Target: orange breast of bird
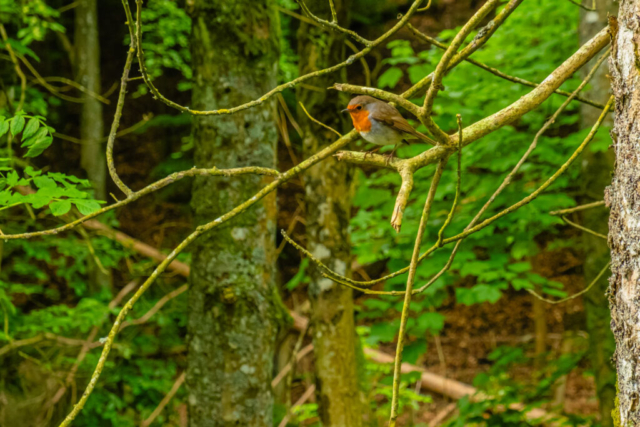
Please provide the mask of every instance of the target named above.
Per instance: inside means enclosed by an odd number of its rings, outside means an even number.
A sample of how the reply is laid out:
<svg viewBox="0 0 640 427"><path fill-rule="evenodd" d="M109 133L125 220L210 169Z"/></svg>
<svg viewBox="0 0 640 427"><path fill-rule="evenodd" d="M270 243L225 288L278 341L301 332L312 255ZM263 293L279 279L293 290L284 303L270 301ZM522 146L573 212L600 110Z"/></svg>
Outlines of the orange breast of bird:
<svg viewBox="0 0 640 427"><path fill-rule="evenodd" d="M369 132L371 129L371 123L368 117L369 116L369 112L365 110L361 110L359 111L355 111L351 112L351 116L355 129L359 132Z"/></svg>

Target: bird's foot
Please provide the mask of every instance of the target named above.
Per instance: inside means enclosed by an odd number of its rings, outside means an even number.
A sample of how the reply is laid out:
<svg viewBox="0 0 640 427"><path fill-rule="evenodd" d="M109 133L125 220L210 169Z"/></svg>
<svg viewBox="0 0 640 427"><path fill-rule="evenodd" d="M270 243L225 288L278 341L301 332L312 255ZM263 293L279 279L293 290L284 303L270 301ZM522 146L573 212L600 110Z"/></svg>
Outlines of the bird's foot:
<svg viewBox="0 0 640 427"><path fill-rule="evenodd" d="M385 165L387 165L388 166L393 158L395 157L395 150L390 153L387 154L383 154L383 157L385 157Z"/></svg>
<svg viewBox="0 0 640 427"><path fill-rule="evenodd" d="M393 158L395 157L395 153L398 146L396 145L392 151L391 153L382 155L385 157L385 165L387 165L388 166Z"/></svg>
<svg viewBox="0 0 640 427"><path fill-rule="evenodd" d="M366 161L367 156L372 155L375 153L376 153L383 147L379 147L372 150L364 152L364 158Z"/></svg>

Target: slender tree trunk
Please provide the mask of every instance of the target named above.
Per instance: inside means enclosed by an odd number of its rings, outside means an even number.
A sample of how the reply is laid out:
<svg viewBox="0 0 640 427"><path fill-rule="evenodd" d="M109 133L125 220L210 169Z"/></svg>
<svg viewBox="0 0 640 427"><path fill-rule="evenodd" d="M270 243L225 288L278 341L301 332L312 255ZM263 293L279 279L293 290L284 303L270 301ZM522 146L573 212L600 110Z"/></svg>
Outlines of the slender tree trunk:
<svg viewBox="0 0 640 427"><path fill-rule="evenodd" d="M80 116L81 164L93 186L96 198L100 200L106 200L106 164L105 143L100 142L104 135L103 110L102 105L97 99L85 94ZM75 57L77 68L77 81L88 90L97 93L101 93L100 50L98 31L97 0L80 0L75 9ZM100 269L92 257L89 262L89 282L91 287L96 290L111 286L111 274Z"/></svg>
<svg viewBox="0 0 640 427"><path fill-rule="evenodd" d="M606 293L609 283L604 275L583 298L585 306L587 326L590 342L589 354L595 377L601 423L603 427L613 427L611 413L614 407L616 373L611 359L615 350L615 342L610 327L611 318ZM583 187L581 203L589 203L603 199L604 190L611 180L610 172L613 168L614 154L612 150L596 152L589 148L583 155L582 170L582 181ZM608 245L604 239L586 233L582 236L585 260L584 269L585 283L591 283L610 258ZM586 42L607 25L608 14L615 15L617 11L617 3L612 0L596 0L596 11L581 10L580 33L580 43ZM604 63L596 73L585 92L586 97L605 103L610 95L611 84L608 78L608 68ZM608 231L608 212L605 208L586 210L581 216L584 226L606 235ZM581 108L581 123L583 128L590 128L600 115L599 109L583 104ZM583 70L583 78L598 59L595 57ZM612 126L613 119L611 114L604 125Z"/></svg>
<svg viewBox="0 0 640 427"><path fill-rule="evenodd" d="M619 17L612 27L613 47L610 65L613 92L616 98L615 118L612 136L616 159L612 184L605 193L605 200L610 207L609 232L609 242L612 262L609 294L612 320L611 324L616 343L615 360L618 378L618 406L614 413L615 426L640 426L640 232L640 130L638 118L640 113L640 80L638 48L640 41L640 23L637 18L640 11L640 0L622 0L620 4Z"/></svg>
<svg viewBox="0 0 640 427"><path fill-rule="evenodd" d="M358 371L356 359L357 337L355 333L352 290L323 277L316 268L310 268L309 296L312 308L312 329L315 357L316 381L316 393L321 421L325 427L341 427L362 426L364 412L358 379ZM310 169L304 178L306 195L306 222L308 250L340 274L349 274L351 260L349 233L353 169L347 163L329 159ZM301 75L324 68L343 60L345 53L344 36L302 23L298 35ZM339 113L348 104L348 98L338 94L298 88L297 99L304 104L310 114L325 124L340 130L345 129L345 118ZM303 132L304 158L308 157L335 140L336 135L309 120L300 108L298 114ZM314 79L310 84L324 89L338 81L346 81L346 74L342 72ZM328 1L307 2L313 13L326 18L332 19ZM346 0L337 0L335 4L340 25L347 26L347 9Z"/></svg>
<svg viewBox="0 0 640 427"><path fill-rule="evenodd" d="M272 427L272 399L271 383L277 326L284 316L274 280L275 256L276 198L273 192L255 206L222 227L207 234L199 240L193 252L188 327L188 364L187 377L190 427L233 426ZM192 59L194 72L193 109L208 110L236 106L257 98L276 85L278 54L278 20L272 0L194 0L193 5ZM276 145L275 106L272 101L230 116L194 117L193 135L195 146L195 162L197 167L231 168L252 165L274 168L276 164ZM246 175L232 178L216 177L196 179L193 189L192 205L198 224L213 220L252 196L273 178Z"/></svg>
<svg viewBox="0 0 640 427"><path fill-rule="evenodd" d="M77 70L77 82L94 93L100 93L100 53L98 31L97 0L79 0L75 11L75 39ZM93 186L97 199L106 200L106 169L105 146L100 141L104 134L103 128L102 103L93 97L85 95L82 106L80 122L80 137L82 141L81 152L81 164Z"/></svg>

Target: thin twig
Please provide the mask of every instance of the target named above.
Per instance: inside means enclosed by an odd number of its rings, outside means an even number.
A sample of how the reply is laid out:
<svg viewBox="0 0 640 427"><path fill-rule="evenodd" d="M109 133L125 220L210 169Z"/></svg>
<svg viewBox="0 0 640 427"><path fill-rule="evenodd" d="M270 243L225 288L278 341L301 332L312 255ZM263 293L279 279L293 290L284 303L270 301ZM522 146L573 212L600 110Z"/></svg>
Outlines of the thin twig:
<svg viewBox="0 0 640 427"><path fill-rule="evenodd" d="M323 19L318 17L312 13L303 0L296 0L296 1L303 11L303 12L307 14L309 18L321 25L342 33L352 37L353 39L367 47L371 46L376 42L365 39L354 31L341 27L337 22L337 17L334 4L332 0L329 0L332 14L332 22ZM419 3L423 0L417 2Z"/></svg>
<svg viewBox="0 0 640 427"><path fill-rule="evenodd" d="M479 30L472 42L465 47L457 54L452 59L448 67L447 72L452 69L478 49L483 46L521 3L524 0L511 0L489 23ZM406 98L412 98L427 89L431 83L434 73L432 73L422 79L415 85L401 95Z"/></svg>
<svg viewBox="0 0 640 427"><path fill-rule="evenodd" d="M586 227L580 225L568 219L564 215L560 218L567 224L587 233L603 239L608 241L608 237L605 235L597 232Z"/></svg>
<svg viewBox="0 0 640 427"><path fill-rule="evenodd" d="M442 81L451 61L466 38L482 19L490 13L498 4L501 0L488 0L461 29L456 35L438 63L434 72L433 77L422 106L420 118L423 123L435 138L442 143L449 143L449 136L438 127L431 117L434 102L438 92L443 89Z"/></svg>
<svg viewBox="0 0 640 427"><path fill-rule="evenodd" d="M336 134L339 138L343 136L338 131L331 127L323 123L311 116L309 112L306 109L302 102L299 102L299 104L309 119L313 121L315 123L325 128Z"/></svg>
<svg viewBox="0 0 640 427"><path fill-rule="evenodd" d="M446 159L442 159L439 163L434 174L421 217L416 237L410 265L402 311L401 318L394 368L393 391L392 396L390 420L389 427L395 427L398 414L399 401L398 403L403 349L412 294L413 287L415 280L421 244L430 214L436 191L446 163Z"/></svg>
<svg viewBox="0 0 640 427"><path fill-rule="evenodd" d="M509 75L497 69L468 57L463 60L468 62L505 80L531 87L535 87L539 86L539 83L535 83L521 78ZM441 49L445 50L450 46L435 39L421 32L409 23L407 27L412 33L420 39ZM600 109L604 108L604 104L589 99L581 96L577 96L573 99ZM571 96L571 92L565 91L557 88L554 93L567 97Z"/></svg>
<svg viewBox="0 0 640 427"><path fill-rule="evenodd" d="M602 206L606 206L604 199L603 201L598 201L587 204L582 205L571 208L565 209L549 212L550 215L557 216L567 215L573 213L580 211L589 209Z"/></svg>
<svg viewBox="0 0 640 427"><path fill-rule="evenodd" d="M564 298L560 300L554 301L543 297L531 289L527 289L527 293L528 292L537 298L541 300L550 304L559 304L578 297L584 294L590 290L605 273L609 269L611 262L608 262L604 267L599 273L587 287L581 291L568 297Z"/></svg>
<svg viewBox="0 0 640 427"><path fill-rule="evenodd" d="M15 71L19 77L21 82L21 90L20 99L15 111L21 111L24 105L26 93L26 88L27 82L26 77L20 66L19 62L8 40L8 36L5 29L4 25L0 22L0 35L5 43L5 46L14 65Z"/></svg>
<svg viewBox="0 0 640 427"><path fill-rule="evenodd" d="M81 398L64 420L59 427L68 427L85 405L95 386L103 370L116 336L124 319L133 306L158 277L181 252L203 234L217 227L242 213L287 181L308 168L330 156L342 147L356 139L358 135L356 131L352 131L329 146L292 168L284 174L280 174L276 180L266 186L255 195L225 214L206 224L199 226L184 240L180 243L154 271L122 309L116 318L109 334L106 338L103 350L96 367L86 388Z"/></svg>
<svg viewBox="0 0 640 427"><path fill-rule="evenodd" d="M333 73L351 64L362 57L366 55L394 34L404 26L415 12L422 0L415 0L408 11L393 27L356 54L352 55L344 61L331 67L313 72L299 77L289 82L276 87L259 98L241 105L226 109L222 109L206 111L193 110L176 103L163 96L151 81L145 66L145 61L144 52L142 48L142 25L139 18L141 14L142 4L141 0L136 0L137 9L138 23L134 23L133 19L129 18L131 14L128 2L127 0L123 0L123 5L127 14L130 31L134 32L137 39L138 57L141 72L145 82L154 96L167 105L180 111L194 115L226 115L231 114L254 107L263 103L281 91L292 88L305 81L315 77Z"/></svg>
<svg viewBox="0 0 640 427"><path fill-rule="evenodd" d="M137 319L123 322L120 330L130 326L144 324L154 315L167 303L188 290L189 286L190 285L186 284L165 295L159 300L156 303L152 308L147 311L144 315Z"/></svg>
<svg viewBox="0 0 640 427"><path fill-rule="evenodd" d="M229 177L245 175L249 174L264 175L276 177L280 176L279 172L273 169L252 166L248 167L229 169L219 169L215 167L210 169L204 168L194 168L184 171L174 173L134 193L125 200L119 201L115 203L60 227L35 232L3 235L3 239L9 240L24 239L40 236L57 234L63 231L69 230L98 216L104 213L128 204L144 196L159 190L177 181L187 177L200 176L218 176Z"/></svg>
<svg viewBox="0 0 640 427"><path fill-rule="evenodd" d="M186 376L184 370L178 377L167 395L166 395L148 418L141 422L141 427L147 427L152 424L155 419L159 416L162 411L174 396L177 392L185 380Z"/></svg>
<svg viewBox="0 0 640 427"><path fill-rule="evenodd" d="M121 80L120 90L111 128L107 142L106 153L107 164L110 176L122 192L129 198L133 195L133 191L121 180L117 173L113 156L113 152L115 141L119 126L126 95L126 89L129 77L131 67L136 50L136 39L131 33L130 38L130 44ZM126 19L131 20L130 13Z"/></svg>
<svg viewBox="0 0 640 427"><path fill-rule="evenodd" d="M473 226L495 197L491 199L485 205L463 232L451 238L443 239L442 245L461 240L487 226L502 217L516 210L532 201L555 181L575 160L593 138L612 105L613 97L611 97L605 108L587 136L568 160L534 192L517 203L505 209L479 224ZM368 294L389 295L402 295L405 291L374 291L362 288L363 285L369 287L407 272L409 266L381 278L369 281L358 281L339 275L283 233L285 239L299 250L303 251L308 258L324 271L327 276L339 283ZM439 247L435 245L419 256L419 261L424 260ZM414 292L421 292L434 282L444 271L444 269L429 282ZM496 196L510 181L511 174L505 180L501 186L493 195ZM517 169L524 161L526 154L516 167ZM450 266L452 260L451 256L445 268ZM455 255L456 247L451 255ZM513 173L518 170L514 168Z"/></svg>
<svg viewBox="0 0 640 427"><path fill-rule="evenodd" d="M302 405L303 404L315 393L315 384L312 384L295 403L292 408L292 409ZM287 414L280 423L278 427L285 427L288 423L290 419L290 414Z"/></svg>
<svg viewBox="0 0 640 427"><path fill-rule="evenodd" d="M428 0L428 4L424 7L417 10L417 12L421 12L425 11L429 9L432 3L432 0Z"/></svg>
<svg viewBox="0 0 640 427"><path fill-rule="evenodd" d="M149 122L153 116L152 112L147 114L143 115L143 119L129 127L117 132L115 137L117 138L124 136L134 132L145 126ZM78 144L91 144L91 142L86 142L78 138L56 132L54 132L53 136L58 138L64 140ZM106 135L98 140L97 143L107 142L109 138L109 135Z"/></svg>
<svg viewBox="0 0 640 427"><path fill-rule="evenodd" d="M590 11L596 11L596 0L592 0L592 6L590 7L587 6L582 3L581 1L579 2L576 0L568 0L572 3L576 5L585 10Z"/></svg>
<svg viewBox="0 0 640 427"><path fill-rule="evenodd" d="M460 114L457 114L457 121L459 137L459 146L457 152L457 176L455 194L454 200L450 211L443 225L439 231L436 246L441 247L443 235L446 228L451 222L455 213L460 195L461 187L461 173L462 165L461 161L462 157L462 148L460 145L460 143L463 139L462 119Z"/></svg>
<svg viewBox="0 0 640 427"><path fill-rule="evenodd" d="M291 368L293 363L296 363L298 362L307 355L311 353L314 349L313 344L309 344L301 349L297 354L294 362L293 357L287 364L276 376L271 383L271 387L274 388L278 385L283 378L287 375Z"/></svg>

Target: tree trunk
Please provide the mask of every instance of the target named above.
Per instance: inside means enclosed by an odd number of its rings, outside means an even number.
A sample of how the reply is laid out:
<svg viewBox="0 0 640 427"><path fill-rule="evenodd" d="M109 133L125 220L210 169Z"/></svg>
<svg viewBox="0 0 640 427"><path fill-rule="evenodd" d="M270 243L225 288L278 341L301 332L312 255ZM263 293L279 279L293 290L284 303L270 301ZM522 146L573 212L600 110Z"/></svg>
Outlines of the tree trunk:
<svg viewBox="0 0 640 427"><path fill-rule="evenodd" d="M106 200L106 162L105 143L100 141L104 135L103 110L101 102L94 97L84 94L81 109L80 124L81 154L81 166L85 170L94 190L96 199ZM77 66L77 72L76 81L93 93L101 93L100 50L98 31L97 0L80 0L75 9L75 55ZM92 258L90 258L88 272L90 286L96 291L102 288L111 286L111 274L100 268Z"/></svg>
<svg viewBox="0 0 640 427"><path fill-rule="evenodd" d="M102 104L95 98L85 94L80 117L81 164L93 186L97 200L106 200L106 167L105 144L99 141L104 137L103 125ZM98 32L97 0L80 0L75 9L75 39L77 70L77 81L88 90L97 93L101 93L100 82L100 54Z"/></svg>
<svg viewBox="0 0 640 427"><path fill-rule="evenodd" d="M276 199L274 192L240 216L200 238L193 252L189 298L187 383L190 427L224 426L244 426L271 427L273 398L270 386L277 328L284 315L274 281L275 255ZM194 0L193 5L192 59L194 72L193 109L208 110L236 106L257 98L276 85L278 54L278 20L272 0ZM275 124L275 104L271 101L230 116L194 116L193 129L196 167L232 168L251 165L275 168L277 132ZM248 175L237 177L202 177L195 180L192 201L197 223L201 224L215 219L250 197L273 178Z"/></svg>
<svg viewBox="0 0 640 427"><path fill-rule="evenodd" d="M312 335L314 344L316 379L316 393L322 424L327 427L341 427L362 426L365 407L361 398L356 358L357 336L355 332L352 290L335 283L321 275L315 266L308 269L311 279L309 293L312 309ZM314 255L340 274L349 274L351 260L349 232L353 170L349 164L332 158L311 168L304 176L306 196L306 224L308 248ZM298 49L300 60L300 74L306 74L342 61L345 55L344 36L302 22L298 34ZM316 119L338 130L345 129L345 118L339 112L346 107L349 98L337 94L299 88L296 97ZM336 135L309 120L300 108L298 114L303 133L304 158L309 157L335 140ZM336 82L346 81L345 71L313 79L309 84L321 88L326 88ZM319 1L307 2L313 13L331 20L329 1ZM347 6L345 0L337 0L335 5L340 25L347 26Z"/></svg>
<svg viewBox="0 0 640 427"><path fill-rule="evenodd" d="M640 315L640 152L640 129L637 118L640 113L640 81L639 62L637 46L640 42L640 23L637 18L640 8L640 0L622 0L620 4L619 17L612 27L613 47L610 65L613 92L616 99L615 118L612 136L616 160L612 185L606 189L605 199L610 207L609 232L609 241L612 263L609 295L612 320L611 324L616 343L615 360L618 378L618 404L613 419L620 418L616 425L625 426L640 426Z"/></svg>
<svg viewBox="0 0 640 427"><path fill-rule="evenodd" d="M605 274L583 298L586 315L586 325L590 341L589 354L594 373L599 404L600 421L603 427L613 427L611 413L614 407L616 374L611 359L615 350L615 342L610 327L611 318L606 293L608 286L606 275ZM589 147L583 155L582 170L582 195L580 202L585 204L603 199L604 190L611 180L610 172L613 168L614 154L612 150L595 152ZM585 283L591 283L599 273L603 266L610 260L609 249L605 240L584 232L582 237L584 253L584 271ZM611 0L596 0L596 11L581 10L580 33L581 44L589 40L607 24L608 15L616 15L618 5ZM585 92L585 96L605 104L610 94L610 82L607 76L609 72L607 67L604 63L597 71ZM608 231L607 223L608 211L602 208L585 210L581 216L581 222L586 227L606 235ZM590 128L600 115L600 110L591 106L581 104L581 124L583 128ZM594 58L582 69L584 78L598 58ZM607 127L612 125L613 118L611 114L604 123Z"/></svg>

